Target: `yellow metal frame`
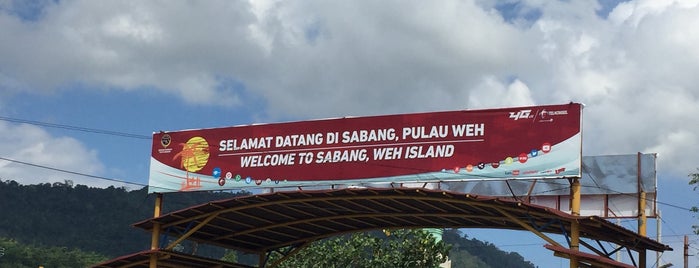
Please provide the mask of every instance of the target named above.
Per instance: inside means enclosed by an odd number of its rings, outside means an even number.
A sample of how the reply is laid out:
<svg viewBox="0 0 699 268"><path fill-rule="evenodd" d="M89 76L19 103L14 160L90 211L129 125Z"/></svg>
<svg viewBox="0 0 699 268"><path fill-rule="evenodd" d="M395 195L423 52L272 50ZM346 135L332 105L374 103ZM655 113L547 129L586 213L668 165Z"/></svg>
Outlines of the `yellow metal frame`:
<svg viewBox="0 0 699 268"><path fill-rule="evenodd" d="M151 222L152 239L151 249L159 249L159 236L165 229L179 226L184 233L163 249L170 250L183 241L190 238L215 219L219 219L217 226L229 221L243 228L216 237L225 239L243 235L252 235L258 232L275 234L275 228L284 226L298 232L304 231L293 226L308 225L323 228L322 222L331 222L346 231L339 232L329 229L317 236L311 236L299 240L283 242L302 245L287 253L283 258L266 267L275 267L283 260L293 255L317 239L339 234L365 230L360 228L346 230L349 226L342 220L351 219L356 222L362 222L364 218L371 218L389 228L401 227L399 218L417 217L426 222L432 222L429 227L441 227L457 225L464 219L475 223L494 222L501 222L498 228L509 229L523 229L533 233L554 246L563 247L545 233L552 229L540 229L534 221L541 223L553 216L562 222L556 223L563 228L565 222L569 231L563 231L563 235L569 235L569 249L579 251L581 227L581 219L586 222L585 230L589 234L591 230L604 226L613 227L601 222L590 221L587 217L580 217L580 185L579 178L571 178L571 217L563 217L551 214L552 209L533 208L525 203L498 199L481 199L467 194L458 196L447 192L433 193L418 189L395 189L392 195L385 195L379 190L342 190L343 195L323 195L300 192L272 193L278 199L271 199L264 195L240 198L241 203L233 205L214 202L206 204L211 207L199 214L179 219L159 219L162 203L162 193L156 196L154 219L145 222ZM234 222L229 218L219 217L228 213L238 214L266 224L250 225ZM415 205L412 213L406 213L390 206L390 202ZM260 265L264 265L264 255L282 245L270 243L270 247L260 248ZM309 206L314 203L313 209L323 211L326 216L315 217L313 213L300 208L299 204ZM273 222L248 211L255 211L289 220ZM645 267L645 248L632 248L639 251L640 267ZM577 267L581 265L575 254L569 254L570 267ZM286 213L295 213L294 217L271 209L272 205L284 207ZM336 209L341 208L336 201L354 208L354 210L341 211ZM150 262L151 268L157 267L157 256L151 256ZM182 230L185 223L196 223L191 229ZM532 222L523 221L523 217L531 217ZM276 243L277 239L272 238L271 242ZM600 255L600 251L591 250ZM429 219L440 219L435 222ZM583 245L591 247L583 241Z"/></svg>

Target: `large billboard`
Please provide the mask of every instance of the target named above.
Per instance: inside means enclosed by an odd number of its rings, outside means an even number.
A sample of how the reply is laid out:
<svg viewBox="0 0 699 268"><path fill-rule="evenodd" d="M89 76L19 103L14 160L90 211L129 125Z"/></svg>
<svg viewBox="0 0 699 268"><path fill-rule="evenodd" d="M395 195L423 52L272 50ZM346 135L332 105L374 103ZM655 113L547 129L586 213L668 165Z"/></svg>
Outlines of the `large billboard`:
<svg viewBox="0 0 699 268"><path fill-rule="evenodd" d="M582 160L581 193L581 216L598 216L606 218L630 218L638 216L640 192L644 192L646 196L646 216L651 217L657 216L657 201L656 154L652 153L648 154L639 153L635 154L588 156L583 156ZM570 213L570 182L566 180L543 180L537 181L531 180L501 181L465 181L440 183L437 188L450 191L504 198L516 198L531 203L550 207Z"/></svg>
<svg viewBox="0 0 699 268"><path fill-rule="evenodd" d="M581 126L582 104L568 104L480 110L471 110L330 119L154 133L150 167L149 192L164 192L237 189L252 187L282 187L382 182L424 182L522 178L546 178L579 177L581 165Z"/></svg>

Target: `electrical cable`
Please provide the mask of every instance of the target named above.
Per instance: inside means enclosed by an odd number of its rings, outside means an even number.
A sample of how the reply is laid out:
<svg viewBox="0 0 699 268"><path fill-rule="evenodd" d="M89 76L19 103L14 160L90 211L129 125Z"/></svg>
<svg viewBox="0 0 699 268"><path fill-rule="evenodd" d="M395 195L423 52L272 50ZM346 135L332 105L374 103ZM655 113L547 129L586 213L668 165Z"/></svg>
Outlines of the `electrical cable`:
<svg viewBox="0 0 699 268"><path fill-rule="evenodd" d="M22 123L40 126L64 129L104 135L116 136L130 138L150 140L151 136L99 129L82 127L62 124L49 123L45 122L2 116L0 116L0 120L17 123ZM66 173L88 177L122 183L143 186L147 186L146 184L136 183L116 179L98 176L61 169L29 163L2 157L0 159L21 164L47 169ZM636 195L621 192L599 186L597 180L588 171L588 175L596 186L582 186L585 187L593 187L620 194L635 197ZM649 199L659 204L683 210L689 210L689 208L683 207L676 205L658 201L659 200ZM551 191L565 189L566 187L560 189L548 190Z"/></svg>
<svg viewBox="0 0 699 268"><path fill-rule="evenodd" d="M148 140L153 138L150 136L128 133L115 131L83 127L61 124L49 123L45 122L0 116L0 121L4 121L16 123L20 123L46 127L56 128L84 132L89 133L106 135L137 139ZM50 167L12 159L0 157L0 159L7 161L30 166L76 175L93 178L126 184L142 186L148 186L148 185L110 178L93 175L67 170Z"/></svg>
<svg viewBox="0 0 699 268"><path fill-rule="evenodd" d="M26 162L12 159L4 157L0 157L0 160L4 160L10 162L26 165L34 167L46 169L60 172L92 178L104 180L108 181L121 183L142 186L149 186L141 183L136 183L123 180L116 179L99 176L78 172L62 169L36 164Z"/></svg>
<svg viewBox="0 0 699 268"><path fill-rule="evenodd" d="M9 122L29 124L33 125L71 130L91 133L100 134L130 138L151 140L153 138L150 136L107 130L98 129L81 127L62 124L57 124L37 121L15 118L0 116L0 120Z"/></svg>

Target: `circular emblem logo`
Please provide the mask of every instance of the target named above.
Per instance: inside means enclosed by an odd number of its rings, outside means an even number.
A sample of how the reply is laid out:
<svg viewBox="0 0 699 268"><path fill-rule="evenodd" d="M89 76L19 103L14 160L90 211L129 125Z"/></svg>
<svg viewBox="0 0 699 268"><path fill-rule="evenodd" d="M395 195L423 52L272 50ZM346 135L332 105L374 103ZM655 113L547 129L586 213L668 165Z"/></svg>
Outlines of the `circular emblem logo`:
<svg viewBox="0 0 699 268"><path fill-rule="evenodd" d="M184 144L182 144L182 151L174 157L181 157L181 167L190 172L195 172L200 170L207 164L209 157L209 146L206 140L201 137L193 137Z"/></svg>
<svg viewBox="0 0 699 268"><path fill-rule="evenodd" d="M172 140L170 135L168 134L166 134L161 137L161 145L166 148L167 147L171 144L171 140Z"/></svg>

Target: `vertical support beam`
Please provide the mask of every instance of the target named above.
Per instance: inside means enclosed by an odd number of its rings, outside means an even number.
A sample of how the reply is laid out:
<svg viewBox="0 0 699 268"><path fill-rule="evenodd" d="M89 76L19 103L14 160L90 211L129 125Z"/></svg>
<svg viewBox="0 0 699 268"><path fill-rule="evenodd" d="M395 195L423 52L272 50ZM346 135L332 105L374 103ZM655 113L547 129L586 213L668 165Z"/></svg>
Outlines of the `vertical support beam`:
<svg viewBox="0 0 699 268"><path fill-rule="evenodd" d="M662 243L662 233L661 218L662 220L661 212L659 209L656 213L656 240L660 243ZM661 258L660 260L661 255L661 251L656 251L656 263L659 267L661 264Z"/></svg>
<svg viewBox="0 0 699 268"><path fill-rule="evenodd" d="M258 256L258 267L261 268L266 267L267 254L271 254L271 252L260 252Z"/></svg>
<svg viewBox="0 0 699 268"><path fill-rule="evenodd" d="M572 179L571 184L571 214L574 216L580 216L581 196L581 187L580 182L578 177ZM571 221L570 244L570 249L577 251L579 250L579 245L580 241L579 239L580 227L579 223L576 218L576 220ZM570 261L570 268L575 268L579 267L578 259L574 256L571 256Z"/></svg>
<svg viewBox="0 0 699 268"><path fill-rule="evenodd" d="M644 190L642 182L641 165L641 158L642 154L639 152L637 155L637 176L638 198L638 234L643 236L647 236L646 227L647 220L647 216L645 212L646 204L646 193Z"/></svg>
<svg viewBox="0 0 699 268"><path fill-rule="evenodd" d="M639 253L639 263L638 267L641 268L646 268L647 266L647 250L643 249L640 249L638 255Z"/></svg>
<svg viewBox="0 0 699 268"><path fill-rule="evenodd" d="M684 238L683 254L684 264L683 268L688 268L688 255L689 257L688 250L689 246L688 237L689 236L685 235Z"/></svg>
<svg viewBox="0 0 699 268"><path fill-rule="evenodd" d="M161 224L157 222L154 222L151 245L151 250L155 250L159 248L159 240L161 228ZM161 214L163 194L161 193L156 193L156 196L154 208L154 218L160 216ZM149 268L157 268L158 264L157 263L157 258L158 258L157 254L151 254L150 259Z"/></svg>
<svg viewBox="0 0 699 268"><path fill-rule="evenodd" d="M639 205L638 226L638 234L642 236L647 236L647 216L645 212L646 202L646 194L643 190L639 194L639 202L638 207Z"/></svg>

